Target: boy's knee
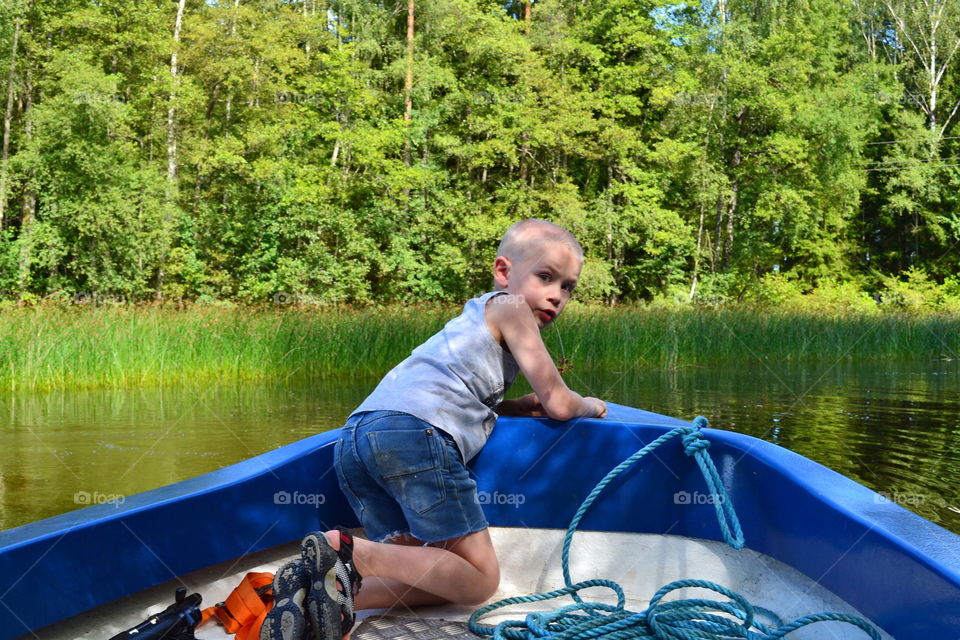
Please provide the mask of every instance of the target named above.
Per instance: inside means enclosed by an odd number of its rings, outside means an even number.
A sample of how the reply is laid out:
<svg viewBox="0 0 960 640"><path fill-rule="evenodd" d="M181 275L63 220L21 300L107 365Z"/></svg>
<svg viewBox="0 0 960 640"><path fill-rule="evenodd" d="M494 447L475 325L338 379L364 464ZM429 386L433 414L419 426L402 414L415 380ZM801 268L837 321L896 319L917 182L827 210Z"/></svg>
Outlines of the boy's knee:
<svg viewBox="0 0 960 640"><path fill-rule="evenodd" d="M463 594L462 602L457 603L462 605L474 606L482 604L491 599L495 594L499 586L500 579L499 570L492 574L485 574L479 579L469 586L471 587Z"/></svg>

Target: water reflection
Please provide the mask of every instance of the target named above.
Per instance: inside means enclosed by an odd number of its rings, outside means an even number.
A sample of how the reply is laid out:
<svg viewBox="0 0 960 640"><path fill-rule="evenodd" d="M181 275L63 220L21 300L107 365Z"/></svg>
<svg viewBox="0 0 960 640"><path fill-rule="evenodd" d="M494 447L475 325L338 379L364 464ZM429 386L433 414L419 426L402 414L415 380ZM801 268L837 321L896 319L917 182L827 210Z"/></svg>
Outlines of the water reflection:
<svg viewBox="0 0 960 640"><path fill-rule="evenodd" d="M344 416L361 400L367 384L299 380L280 384L247 383L177 388L59 392L0 396L0 530L117 497L136 493L215 470L341 424Z"/></svg>
<svg viewBox="0 0 960 640"><path fill-rule="evenodd" d="M708 416L713 427L746 433L773 442L817 461L864 484L953 531L960 532L960 428L960 362L932 361L922 362L843 363L832 365L754 365L725 368L682 368L672 371L639 370L619 374L593 373L575 378L572 383L589 392L619 402L679 417Z"/></svg>
<svg viewBox="0 0 960 640"><path fill-rule="evenodd" d="M338 425L378 381L371 378L344 380L289 380L281 384L247 383L185 388L95 391L0 396L0 528L7 528L119 496L124 496L211 471ZM708 416L713 427L743 432L778 444L817 461L882 493L932 520L960 533L960 413L960 363L935 361L916 363L845 363L838 365L757 365L716 368L686 367L668 371L589 372L575 369L566 376L574 389L613 401L679 417ZM527 392L521 382L510 395Z"/></svg>

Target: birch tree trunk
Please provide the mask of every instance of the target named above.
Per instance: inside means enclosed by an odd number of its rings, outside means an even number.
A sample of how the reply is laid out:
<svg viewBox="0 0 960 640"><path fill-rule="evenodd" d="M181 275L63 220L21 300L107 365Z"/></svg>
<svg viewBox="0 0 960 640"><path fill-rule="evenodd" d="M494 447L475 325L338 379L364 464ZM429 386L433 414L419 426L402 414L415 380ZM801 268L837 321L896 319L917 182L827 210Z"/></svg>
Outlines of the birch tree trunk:
<svg viewBox="0 0 960 640"><path fill-rule="evenodd" d="M693 271L691 279L691 286L688 297L690 301L694 300L698 284L700 259L700 255L702 248L702 243L704 227L706 205L701 202L700 209L699 222L695 252L694 251Z"/></svg>
<svg viewBox="0 0 960 640"><path fill-rule="evenodd" d="M339 156L340 150L340 146L341 144L339 138L335 142L334 148L331 156L330 165L331 167L335 167Z"/></svg>
<svg viewBox="0 0 960 640"><path fill-rule="evenodd" d="M731 268L734 246L734 236L739 187L738 181L734 179L732 184L731 194L728 203L726 219L726 230L725 241L723 251L723 267L726 272ZM739 150L735 153L736 164L739 164L740 154Z"/></svg>
<svg viewBox="0 0 960 640"><path fill-rule="evenodd" d="M232 93L228 93L225 105L225 133L229 133L229 127L232 111ZM236 17L239 5L239 0L234 0L233 13L231 20L231 28L230 33L231 39L236 37Z"/></svg>
<svg viewBox="0 0 960 640"><path fill-rule="evenodd" d="M407 21L406 44L406 73L404 89L405 102L404 121L408 130L405 140L404 157L405 166L409 167L411 163L411 147L409 135L409 128L412 118L412 99L413 77L415 22L415 0L407 0Z"/></svg>
<svg viewBox="0 0 960 640"><path fill-rule="evenodd" d="M952 63L960 57L960 4L955 0L925 0L922 4L911 0L882 0L896 28L899 41L906 54L914 58L922 71L922 75L910 97L925 115L931 135L930 157L938 155L940 143L949 125L960 109L960 95L945 118L941 116L940 94L946 72Z"/></svg>
<svg viewBox="0 0 960 640"><path fill-rule="evenodd" d="M174 47L171 55L170 72L173 87L173 91L170 95L167 122L168 180L171 190L177 174L177 152L176 129L176 108L175 104L178 73L177 59L182 23L182 19L186 0L179 0L173 33Z"/></svg>
<svg viewBox="0 0 960 640"><path fill-rule="evenodd" d="M713 248L711 255L711 272L715 269L716 264L721 263L724 250L724 239L721 232L726 209L724 194L718 193L716 203L716 221ZM728 69L725 59L722 64L720 84L720 114L718 130L718 141L717 148L723 153L725 142L725 136L728 114ZM719 47L720 56L726 56L725 40L727 20L727 9L726 0L718 0L717 7L717 18L720 24Z"/></svg>
<svg viewBox="0 0 960 640"><path fill-rule="evenodd" d="M21 218L18 269L18 299L22 303L27 290L32 259L31 228L34 221L36 209L36 192L32 175L27 175L24 197L21 212ZM24 144L28 146L32 139L32 105L32 98L33 90L31 69L27 66L23 91L24 99L23 107L24 129Z"/></svg>
<svg viewBox="0 0 960 640"><path fill-rule="evenodd" d="M308 0L303 0L302 10L302 14L306 19L308 16ZM305 44L305 52L308 58L310 53L310 44L308 40Z"/></svg>
<svg viewBox="0 0 960 640"><path fill-rule="evenodd" d="M15 91L14 86L19 33L21 21L19 16L15 20L14 32L12 40L11 53L7 86L7 99L3 125L2 158L0 158L0 233L4 227L7 198L8 170L10 133L13 114Z"/></svg>
<svg viewBox="0 0 960 640"><path fill-rule="evenodd" d="M176 97L178 77L178 65L177 60L183 16L186 0L179 0L174 26L173 35L174 44L171 55L170 70L172 89L169 99L167 118L167 199L166 207L169 212L175 204L177 169L176 106ZM160 302L163 298L164 271L166 254L159 264L157 279L156 299Z"/></svg>

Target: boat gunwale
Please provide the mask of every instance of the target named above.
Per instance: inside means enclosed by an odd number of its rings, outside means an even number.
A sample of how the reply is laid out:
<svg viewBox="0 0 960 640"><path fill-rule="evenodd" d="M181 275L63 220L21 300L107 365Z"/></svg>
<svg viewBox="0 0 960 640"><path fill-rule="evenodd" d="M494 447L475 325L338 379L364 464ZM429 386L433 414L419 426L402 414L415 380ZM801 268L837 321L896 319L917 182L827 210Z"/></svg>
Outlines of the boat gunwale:
<svg viewBox="0 0 960 640"><path fill-rule="evenodd" d="M960 537L891 501L878 501L876 492L837 472L778 445L747 435L708 427L702 432L715 446L712 452L739 451L736 465L748 459L750 463L765 466L806 494L811 501L864 531L861 536L877 536L911 562L954 586L960 596L960 555L948 553L960 547ZM188 511L192 505L211 503L220 493L235 495L251 483L265 484L267 494L280 480L278 474L296 467L302 477L304 465L325 461L341 430L323 432L221 469L129 497L123 505L95 505L0 532L0 562L12 554L25 554L35 547L38 556L27 573L63 538L89 530L127 527L130 520L150 517L163 510ZM688 422L611 403L610 415L606 420L588 419L562 423L543 418L503 418L516 423L494 433L515 432L517 426L527 425L530 437L536 434L556 434L569 429L625 429L629 431L652 429L659 435ZM279 509L277 504L264 504L262 513L293 520L285 530L292 531L311 519L323 524L320 513L301 510ZM747 534L748 547L786 563L815 581L820 579L774 550L753 547ZM490 466L490 446L480 453L474 466L481 469ZM248 553L271 546L278 540L276 535L246 549ZM19 579L5 587L0 580L0 592L4 597L16 587ZM493 526L506 526L494 516L488 518ZM225 550L239 545L235 540L222 546ZM627 530L639 533L662 533L633 528ZM625 435L610 431L605 434L614 439ZM327 486L336 485L336 478L326 478ZM186 567L185 572L200 569L202 565ZM213 558L206 565L217 563L225 558ZM141 584L143 589L162 581ZM508 444L512 436L499 436ZM49 618L44 625L57 621Z"/></svg>

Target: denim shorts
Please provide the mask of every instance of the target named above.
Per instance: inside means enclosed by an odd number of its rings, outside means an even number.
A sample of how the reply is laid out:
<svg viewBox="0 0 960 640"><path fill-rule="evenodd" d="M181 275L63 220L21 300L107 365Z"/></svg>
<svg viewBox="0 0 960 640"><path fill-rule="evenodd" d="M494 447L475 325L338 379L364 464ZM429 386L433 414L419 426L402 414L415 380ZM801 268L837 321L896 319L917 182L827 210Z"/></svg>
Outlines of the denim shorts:
<svg viewBox="0 0 960 640"><path fill-rule="evenodd" d="M371 411L351 416L343 428L342 438L335 444L334 461L341 489L371 540L381 541L395 534L409 534L426 543L439 542L485 529L488 525L479 502L475 482L466 468L456 443L447 433L411 415L395 411Z"/></svg>

